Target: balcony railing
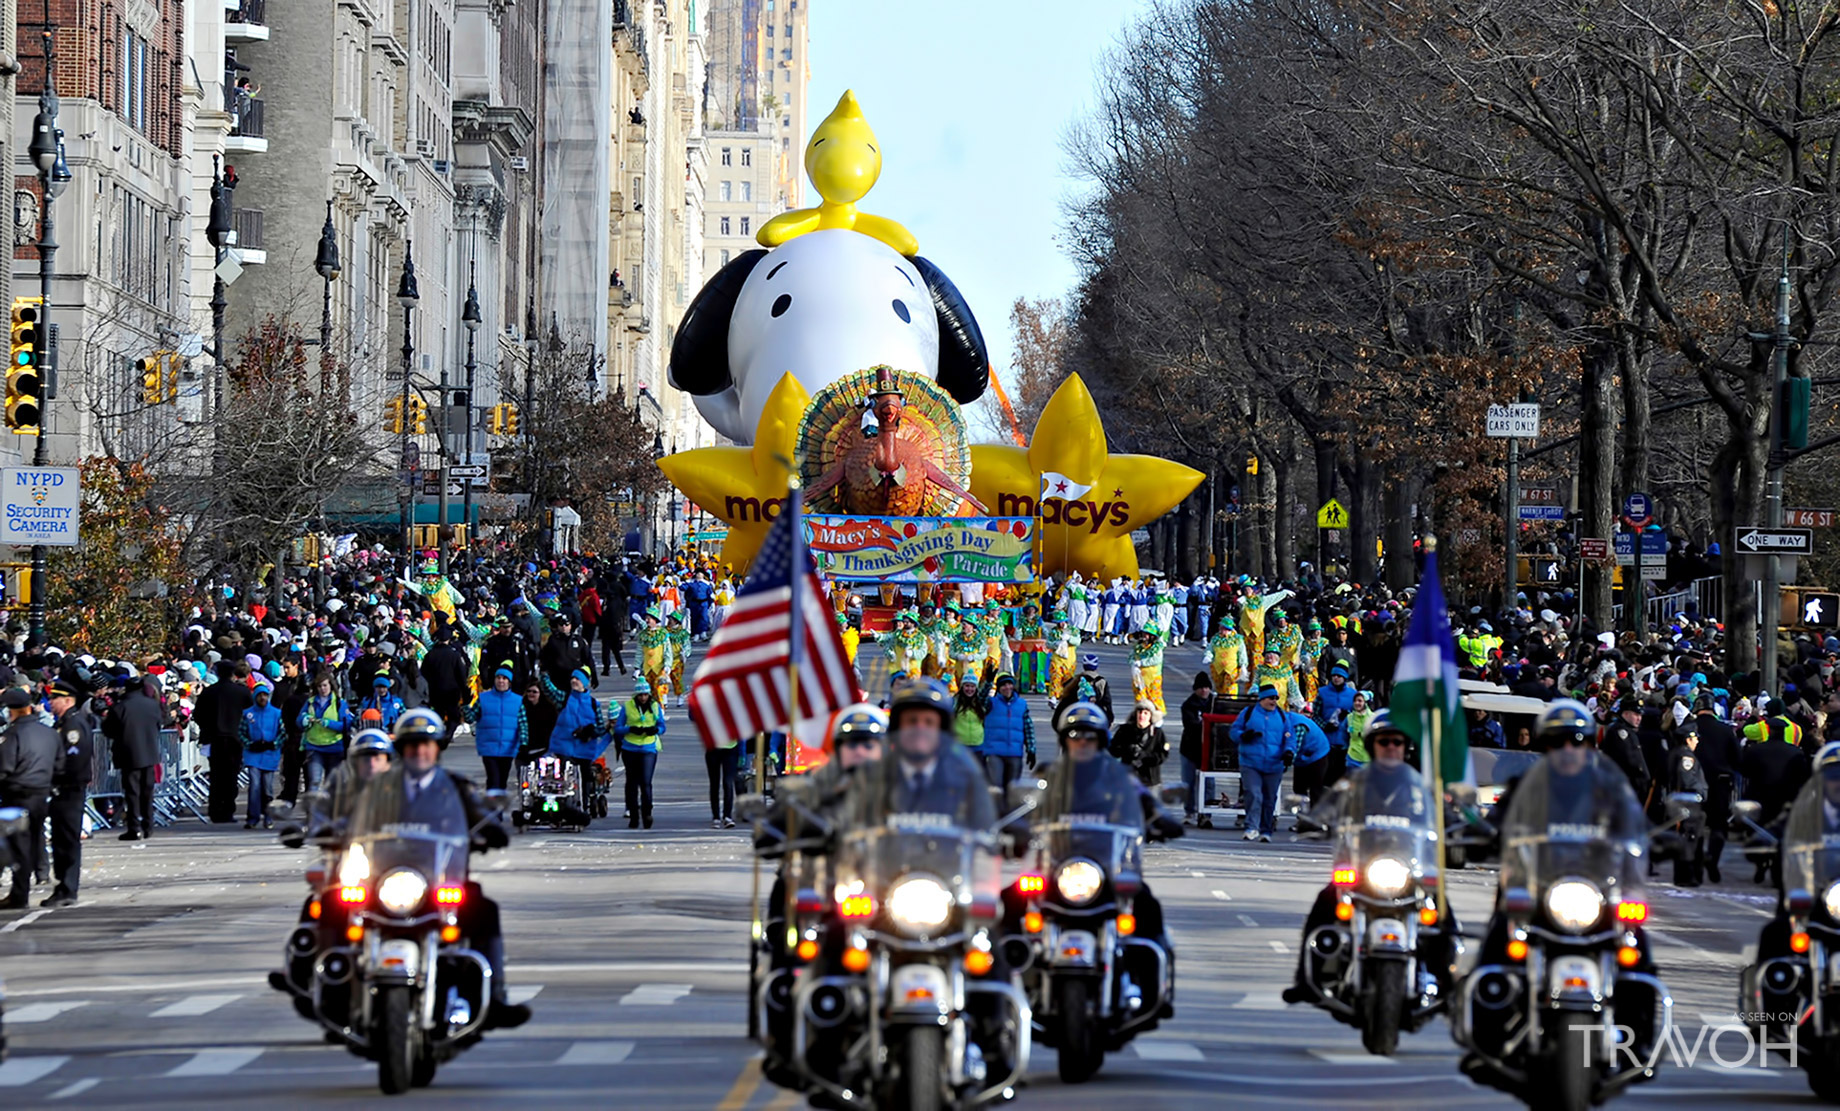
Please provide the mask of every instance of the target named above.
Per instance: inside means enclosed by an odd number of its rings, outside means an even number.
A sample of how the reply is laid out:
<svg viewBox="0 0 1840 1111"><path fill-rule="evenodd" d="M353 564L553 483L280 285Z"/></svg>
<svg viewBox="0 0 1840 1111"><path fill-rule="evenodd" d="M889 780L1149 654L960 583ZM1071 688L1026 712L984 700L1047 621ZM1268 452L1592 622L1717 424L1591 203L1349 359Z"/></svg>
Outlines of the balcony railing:
<svg viewBox="0 0 1840 1111"><path fill-rule="evenodd" d="M264 102L258 98L236 98L233 102L231 108L234 119L230 134L234 137L265 138L263 123L263 114Z"/></svg>
<svg viewBox="0 0 1840 1111"><path fill-rule="evenodd" d="M245 250L265 250L264 225L264 211L257 209L235 209L233 215L233 223L236 235L236 246Z"/></svg>
<svg viewBox="0 0 1840 1111"><path fill-rule="evenodd" d="M226 11L226 22L258 25L266 25L266 0L241 0L237 6Z"/></svg>

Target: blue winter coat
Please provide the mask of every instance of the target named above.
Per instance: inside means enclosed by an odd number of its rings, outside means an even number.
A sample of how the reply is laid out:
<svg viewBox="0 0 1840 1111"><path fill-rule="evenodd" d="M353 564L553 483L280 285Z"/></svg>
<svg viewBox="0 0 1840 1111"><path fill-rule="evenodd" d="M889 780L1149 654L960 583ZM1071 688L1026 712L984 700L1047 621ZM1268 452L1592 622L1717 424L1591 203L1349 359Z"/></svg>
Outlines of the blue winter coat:
<svg viewBox="0 0 1840 1111"><path fill-rule="evenodd" d="M405 705L401 699L393 695L386 695L382 700L373 695L365 698L360 704L359 711L360 719L365 710L374 709L379 710L381 717L380 728L387 732L392 729L396 721L405 712Z"/></svg>
<svg viewBox="0 0 1840 1111"><path fill-rule="evenodd" d="M1295 721L1308 720L1280 709L1268 710L1255 706L1239 714L1232 727L1232 734L1238 744L1240 764L1247 769L1266 773L1281 772L1284 766L1282 756L1286 754L1296 757L1297 745L1293 727Z"/></svg>
<svg viewBox="0 0 1840 1111"><path fill-rule="evenodd" d="M999 695L993 695L989 700L989 711L983 720L984 741L979 751L984 755L1003 757L1024 757L1033 747L1033 728L1031 715L1025 698L1014 692L1007 701Z"/></svg>
<svg viewBox="0 0 1840 1111"><path fill-rule="evenodd" d="M256 770L275 771L280 768L283 731L281 710L271 703L266 706L252 706L243 713L239 728L239 739L243 748L243 766ZM258 752L251 751L252 742L269 746L266 751Z"/></svg>
<svg viewBox="0 0 1840 1111"><path fill-rule="evenodd" d="M1296 761L1301 764L1311 764L1326 757L1330 748L1330 741L1315 721L1303 715L1294 713L1286 715L1292 720L1292 736L1297 748Z"/></svg>
<svg viewBox="0 0 1840 1111"><path fill-rule="evenodd" d="M480 693L468 717L475 722L475 749L481 757L503 758L516 756L528 736L528 727L522 695L516 690L499 691L488 689Z"/></svg>
<svg viewBox="0 0 1840 1111"><path fill-rule="evenodd" d="M612 740L603 706L590 693L569 691L565 693L544 676L542 683L546 696L561 708L549 739L549 751L551 755L567 759L592 761L600 758ZM579 740L573 735L584 726L593 728L594 736L588 740Z"/></svg>
<svg viewBox="0 0 1840 1111"><path fill-rule="evenodd" d="M1347 748L1350 739L1347 719L1352 710L1352 702L1356 692L1353 685L1345 683L1339 692L1330 684L1326 683L1318 688L1316 699L1318 721L1323 723L1331 745L1340 748ZM1327 728L1327 722L1334 716L1336 723L1333 729Z"/></svg>

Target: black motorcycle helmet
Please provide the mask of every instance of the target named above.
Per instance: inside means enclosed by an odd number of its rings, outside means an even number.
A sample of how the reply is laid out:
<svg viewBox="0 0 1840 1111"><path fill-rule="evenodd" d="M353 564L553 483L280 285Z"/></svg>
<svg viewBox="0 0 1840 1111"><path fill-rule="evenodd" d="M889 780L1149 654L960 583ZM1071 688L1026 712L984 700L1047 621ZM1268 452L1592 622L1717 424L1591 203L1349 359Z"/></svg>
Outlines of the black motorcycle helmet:
<svg viewBox="0 0 1840 1111"><path fill-rule="evenodd" d="M1070 705L1061 715L1057 729L1057 736L1063 748L1071 735L1082 735L1095 737L1103 744L1109 736L1109 722L1101 708L1091 702L1083 701Z"/></svg>
<svg viewBox="0 0 1840 1111"><path fill-rule="evenodd" d="M1554 701L1536 720L1533 737L1534 747L1542 751L1573 744L1590 745L1596 733L1596 724L1584 705L1571 698Z"/></svg>
<svg viewBox="0 0 1840 1111"><path fill-rule="evenodd" d="M907 678L896 684L891 693L888 715L891 725L898 721L902 710L913 707L922 707L934 709L939 713L940 727L942 731L950 730L954 710L952 694L941 680L930 678Z"/></svg>

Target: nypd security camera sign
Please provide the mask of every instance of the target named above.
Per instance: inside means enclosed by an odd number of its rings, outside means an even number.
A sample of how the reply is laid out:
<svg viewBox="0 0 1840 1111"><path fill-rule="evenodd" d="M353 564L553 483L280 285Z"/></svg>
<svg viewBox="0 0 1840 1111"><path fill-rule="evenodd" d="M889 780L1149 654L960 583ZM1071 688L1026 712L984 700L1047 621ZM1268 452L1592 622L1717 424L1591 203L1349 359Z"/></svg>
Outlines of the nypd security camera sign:
<svg viewBox="0 0 1840 1111"><path fill-rule="evenodd" d="M24 546L77 546L79 542L79 509L81 494L79 472L74 468L46 467L26 468L0 468L0 543Z"/></svg>

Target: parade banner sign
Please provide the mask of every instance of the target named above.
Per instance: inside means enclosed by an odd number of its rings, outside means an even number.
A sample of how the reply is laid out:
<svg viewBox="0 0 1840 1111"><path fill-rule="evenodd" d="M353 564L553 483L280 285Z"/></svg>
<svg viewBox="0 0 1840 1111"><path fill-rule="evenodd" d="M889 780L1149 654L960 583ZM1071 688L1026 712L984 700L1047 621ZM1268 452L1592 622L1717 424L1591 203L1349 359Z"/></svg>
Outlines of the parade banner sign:
<svg viewBox="0 0 1840 1111"><path fill-rule="evenodd" d="M807 545L822 575L840 580L897 583L961 582L1026 583L1035 580L1032 562L1033 522L1029 517L874 517L850 515L807 514L804 523Z"/></svg>

